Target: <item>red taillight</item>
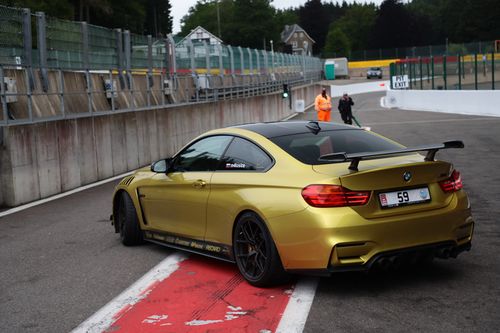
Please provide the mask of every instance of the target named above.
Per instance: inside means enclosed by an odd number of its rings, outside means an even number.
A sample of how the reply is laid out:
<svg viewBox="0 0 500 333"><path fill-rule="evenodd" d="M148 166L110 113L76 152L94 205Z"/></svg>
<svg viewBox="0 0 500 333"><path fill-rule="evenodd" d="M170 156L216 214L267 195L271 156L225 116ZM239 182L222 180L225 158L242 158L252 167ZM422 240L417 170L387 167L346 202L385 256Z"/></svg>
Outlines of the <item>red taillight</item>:
<svg viewBox="0 0 500 333"><path fill-rule="evenodd" d="M439 184L441 188L445 193L454 192L455 192L463 188L461 177L459 172L455 170L454 169L451 175L448 179L447 179L443 181L439 182Z"/></svg>
<svg viewBox="0 0 500 333"><path fill-rule="evenodd" d="M366 204L370 197L370 191L353 191L337 185L309 185L302 190L302 196L309 205L316 207L335 207L354 206L358 206Z"/></svg>

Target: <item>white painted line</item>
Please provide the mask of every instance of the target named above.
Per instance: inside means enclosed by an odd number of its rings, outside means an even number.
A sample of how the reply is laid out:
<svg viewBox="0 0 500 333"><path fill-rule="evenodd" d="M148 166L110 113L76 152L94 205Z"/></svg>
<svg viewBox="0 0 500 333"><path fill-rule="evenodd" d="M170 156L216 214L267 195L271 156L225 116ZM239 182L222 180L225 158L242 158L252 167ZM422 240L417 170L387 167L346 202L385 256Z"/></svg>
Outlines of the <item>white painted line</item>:
<svg viewBox="0 0 500 333"><path fill-rule="evenodd" d="M90 184L65 192L43 199L37 201L31 202L27 204L12 208L2 212L0 212L0 218L5 216L25 210L32 207L62 198L73 194L79 192L95 187L99 186L104 184L124 177L133 173L135 171L131 171L114 177L103 180Z"/></svg>
<svg viewBox="0 0 500 333"><path fill-rule="evenodd" d="M187 254L180 252L175 252L167 257L127 289L115 298L93 315L73 330L72 333L100 333L106 331L113 323L119 319L115 317L118 313L126 307L134 305L146 297L152 291L147 288L167 278L178 269L179 263L188 258ZM121 313L123 316L126 312Z"/></svg>
<svg viewBox="0 0 500 333"><path fill-rule="evenodd" d="M316 291L319 282L319 278L313 278L303 278L298 281L293 292L275 333L301 333L304 328Z"/></svg>

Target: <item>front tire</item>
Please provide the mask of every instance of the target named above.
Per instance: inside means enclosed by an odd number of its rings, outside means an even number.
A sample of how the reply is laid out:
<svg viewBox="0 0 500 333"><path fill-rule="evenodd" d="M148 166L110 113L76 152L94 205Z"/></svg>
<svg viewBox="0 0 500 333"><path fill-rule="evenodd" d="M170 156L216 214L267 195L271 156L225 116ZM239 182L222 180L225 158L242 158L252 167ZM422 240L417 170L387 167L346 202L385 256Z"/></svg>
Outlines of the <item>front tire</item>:
<svg viewBox="0 0 500 333"><path fill-rule="evenodd" d="M237 220L233 236L233 246L235 259L241 274L252 285L259 287L268 287L286 282L288 275L284 270L278 253L273 240L264 222L254 213L249 212L244 214Z"/></svg>
<svg viewBox="0 0 500 333"><path fill-rule="evenodd" d="M141 244L144 242L142 232L140 228L135 207L128 193L122 192L120 195L119 204L117 212L117 222L119 226L121 243L127 246L133 246Z"/></svg>

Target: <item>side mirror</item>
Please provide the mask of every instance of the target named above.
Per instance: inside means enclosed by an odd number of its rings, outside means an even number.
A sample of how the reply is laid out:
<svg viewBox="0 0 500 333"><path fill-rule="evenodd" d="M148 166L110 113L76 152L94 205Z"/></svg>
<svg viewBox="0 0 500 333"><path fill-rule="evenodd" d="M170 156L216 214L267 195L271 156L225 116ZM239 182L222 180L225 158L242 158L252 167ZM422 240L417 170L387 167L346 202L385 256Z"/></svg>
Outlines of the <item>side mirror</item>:
<svg viewBox="0 0 500 333"><path fill-rule="evenodd" d="M171 166L172 160L173 159L169 158L167 159L163 159L152 163L151 166L151 171L157 173L167 173Z"/></svg>

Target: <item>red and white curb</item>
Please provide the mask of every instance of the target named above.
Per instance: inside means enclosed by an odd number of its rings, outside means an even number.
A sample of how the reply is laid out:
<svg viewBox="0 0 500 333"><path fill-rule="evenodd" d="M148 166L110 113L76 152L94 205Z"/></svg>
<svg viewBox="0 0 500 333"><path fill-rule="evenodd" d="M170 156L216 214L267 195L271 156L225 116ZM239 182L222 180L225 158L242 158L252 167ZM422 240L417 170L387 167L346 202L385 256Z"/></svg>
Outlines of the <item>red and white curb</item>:
<svg viewBox="0 0 500 333"><path fill-rule="evenodd" d="M234 265L196 256L189 257L182 252L176 252L166 258L126 290L73 330L73 333L122 332L254 332L262 333L283 332L302 332L312 303L318 282L318 278L303 278L294 285L288 285L272 288L257 288L250 285L243 279Z"/></svg>

